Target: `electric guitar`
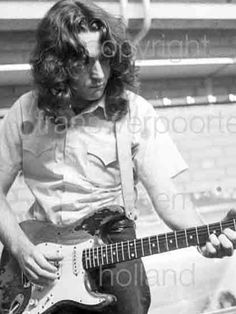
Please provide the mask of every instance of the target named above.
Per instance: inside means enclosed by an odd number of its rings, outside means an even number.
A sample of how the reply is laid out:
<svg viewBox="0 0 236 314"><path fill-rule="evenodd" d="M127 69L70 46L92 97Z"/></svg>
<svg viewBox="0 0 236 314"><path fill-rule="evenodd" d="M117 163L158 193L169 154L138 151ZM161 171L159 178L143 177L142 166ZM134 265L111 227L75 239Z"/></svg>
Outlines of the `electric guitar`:
<svg viewBox="0 0 236 314"><path fill-rule="evenodd" d="M64 303L70 303L87 310L98 311L115 301L116 297L111 295L103 294L93 290L88 271L104 266L125 262L147 256L197 245L204 245L212 232L218 235L226 228L230 228L236 231L236 224L235 219L231 219L225 222L220 222L158 235L144 238L120 242L111 244L107 244L103 241L107 226L113 222L124 217L124 209L119 206L102 207L91 215L84 218L68 226L58 226L51 223L33 220L29 220L21 223L21 227L29 238L35 245L39 246L42 251L53 250L60 252L63 257L58 266L57 278L51 285L42 287L29 282L21 270L15 258L14 258L5 247L2 254L0 269L0 314L38 314L47 313Z"/></svg>

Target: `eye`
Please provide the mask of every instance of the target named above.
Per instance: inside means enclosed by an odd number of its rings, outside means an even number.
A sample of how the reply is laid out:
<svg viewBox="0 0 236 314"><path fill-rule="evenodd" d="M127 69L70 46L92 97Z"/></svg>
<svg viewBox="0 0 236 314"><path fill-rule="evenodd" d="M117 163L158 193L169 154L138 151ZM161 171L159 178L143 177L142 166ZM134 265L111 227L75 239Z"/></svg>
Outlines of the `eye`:
<svg viewBox="0 0 236 314"><path fill-rule="evenodd" d="M93 19L90 23L91 30L93 31L97 31L104 30L102 29L106 27L105 26L103 22L101 20L97 19Z"/></svg>

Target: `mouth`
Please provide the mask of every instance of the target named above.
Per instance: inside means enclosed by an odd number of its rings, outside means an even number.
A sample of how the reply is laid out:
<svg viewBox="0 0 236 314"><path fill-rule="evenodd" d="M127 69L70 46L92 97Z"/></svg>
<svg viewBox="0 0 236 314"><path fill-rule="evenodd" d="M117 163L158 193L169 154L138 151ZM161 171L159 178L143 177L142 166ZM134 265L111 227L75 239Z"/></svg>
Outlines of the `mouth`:
<svg viewBox="0 0 236 314"><path fill-rule="evenodd" d="M105 84L103 83L101 84L92 85L90 88L95 89L102 89L103 88Z"/></svg>

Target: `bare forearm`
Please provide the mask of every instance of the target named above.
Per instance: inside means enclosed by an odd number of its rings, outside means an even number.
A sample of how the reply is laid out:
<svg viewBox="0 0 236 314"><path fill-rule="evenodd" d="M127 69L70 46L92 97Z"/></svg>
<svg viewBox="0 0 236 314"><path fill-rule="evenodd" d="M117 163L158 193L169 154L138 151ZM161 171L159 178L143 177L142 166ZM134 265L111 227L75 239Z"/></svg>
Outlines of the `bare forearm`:
<svg viewBox="0 0 236 314"><path fill-rule="evenodd" d="M18 245L21 241L21 244L24 243L27 245L29 244L29 241L25 234L20 227L17 221L16 217L11 208L3 192L0 192L0 217L4 217L0 220L0 239L3 244L8 247L9 250L14 254L16 253Z"/></svg>
<svg viewBox="0 0 236 314"><path fill-rule="evenodd" d="M157 213L163 220L171 229L176 230L183 229L204 224L203 220L194 208L194 207L188 195L183 193L178 193L174 183L171 179L164 177L161 179L159 178L156 182L151 184L147 179L146 184L146 188L151 199L154 207Z"/></svg>
<svg viewBox="0 0 236 314"><path fill-rule="evenodd" d="M199 226L204 224L204 220L198 214L194 208L189 207L188 209L180 209L182 208L177 209L177 208L170 210L163 215L162 214L162 218L164 221L171 229L176 230L184 229L192 227Z"/></svg>

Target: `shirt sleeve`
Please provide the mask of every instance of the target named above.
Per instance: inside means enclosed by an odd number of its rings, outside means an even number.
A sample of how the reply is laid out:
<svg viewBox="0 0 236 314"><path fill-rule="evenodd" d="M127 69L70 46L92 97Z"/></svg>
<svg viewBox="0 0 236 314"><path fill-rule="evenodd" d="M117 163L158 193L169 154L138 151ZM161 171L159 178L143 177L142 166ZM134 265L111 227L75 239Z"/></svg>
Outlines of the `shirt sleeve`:
<svg viewBox="0 0 236 314"><path fill-rule="evenodd" d="M0 172L6 172L12 176L16 175L21 168L22 162L22 144L20 128L21 128L21 115L20 100L17 100L12 107L11 107L1 123L0 132Z"/></svg>
<svg viewBox="0 0 236 314"><path fill-rule="evenodd" d="M156 177L165 171L168 177L173 178L188 168L186 163L171 138L158 115L152 105L143 98L135 94L133 104L133 110L131 110L131 125L133 136L133 154L136 173L137 171L139 177L145 181L154 182Z"/></svg>

